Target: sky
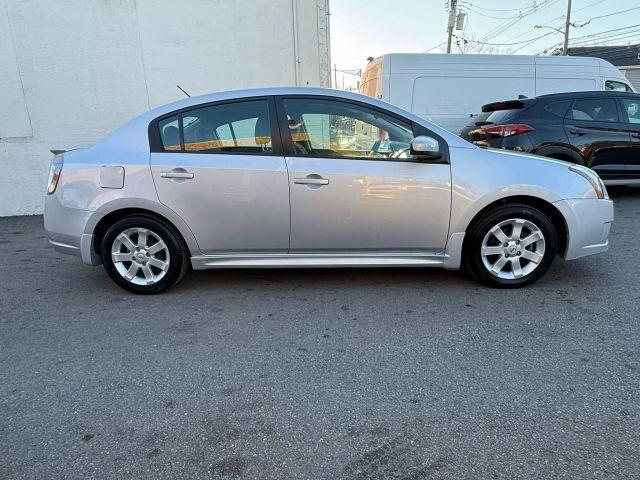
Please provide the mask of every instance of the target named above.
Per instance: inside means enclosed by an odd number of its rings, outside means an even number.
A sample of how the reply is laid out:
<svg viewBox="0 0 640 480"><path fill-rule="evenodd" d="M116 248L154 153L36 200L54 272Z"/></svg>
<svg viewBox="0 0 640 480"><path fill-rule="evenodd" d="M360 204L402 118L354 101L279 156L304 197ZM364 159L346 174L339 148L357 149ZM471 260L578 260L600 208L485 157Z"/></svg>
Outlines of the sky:
<svg viewBox="0 0 640 480"><path fill-rule="evenodd" d="M446 41L447 0L330 0L331 24L331 60L338 70L356 70L365 67L369 56L375 57L387 53L407 52L420 53L429 50L433 53L444 53L446 45L439 45ZM548 28L534 29L535 24L563 29L568 0L459 0L459 7L467 12L465 30L453 32L469 40L503 44L512 42L516 45L500 46L471 43L462 46L466 53L478 53L478 48L483 48L485 53L500 53L535 54L562 41L563 35ZM570 28L570 38L575 38L581 44L595 44L591 35L611 31L610 35L615 35L620 28L637 25L637 29L629 28L629 33L603 39L598 45L626 45L629 41L640 44L640 0L573 0L572 20L581 25L590 20L586 25ZM338 72L338 87L355 87L359 77ZM502 33L486 40L482 38L500 28L508 27ZM546 36L530 43L517 43L542 36ZM454 44L453 53L461 53L461 48ZM611 15L628 9L636 9L627 12ZM610 15L603 18L593 18L604 15Z"/></svg>

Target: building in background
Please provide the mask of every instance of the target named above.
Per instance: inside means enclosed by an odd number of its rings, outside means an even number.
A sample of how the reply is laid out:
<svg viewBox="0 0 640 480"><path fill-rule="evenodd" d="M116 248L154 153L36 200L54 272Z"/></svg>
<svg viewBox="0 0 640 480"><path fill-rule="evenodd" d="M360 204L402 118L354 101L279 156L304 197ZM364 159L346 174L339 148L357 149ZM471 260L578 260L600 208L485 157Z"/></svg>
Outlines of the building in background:
<svg viewBox="0 0 640 480"><path fill-rule="evenodd" d="M577 47L568 49L568 54L576 56L585 56L601 58L611 63L622 71L635 89L640 93L640 43L635 45L617 46L607 46Z"/></svg>
<svg viewBox="0 0 640 480"><path fill-rule="evenodd" d="M0 125L0 216L41 213L51 149L67 149L90 145L128 120L156 106L181 98L183 94L176 88L177 83L192 95L223 90L263 86L301 85L330 86L330 77L328 0L219 0L215 1L193 0L166 2L148 0L36 0L28 1L0 0L0 104L3 108Z"/></svg>

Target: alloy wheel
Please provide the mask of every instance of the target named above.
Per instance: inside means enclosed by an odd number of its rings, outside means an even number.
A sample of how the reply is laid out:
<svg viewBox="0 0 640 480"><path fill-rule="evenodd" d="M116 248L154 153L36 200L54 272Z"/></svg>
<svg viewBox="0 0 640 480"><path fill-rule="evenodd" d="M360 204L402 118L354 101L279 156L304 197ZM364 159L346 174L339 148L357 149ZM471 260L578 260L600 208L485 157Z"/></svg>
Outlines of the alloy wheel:
<svg viewBox="0 0 640 480"><path fill-rule="evenodd" d="M152 285L160 281L167 273L170 261L169 248L163 239L156 233L146 228L135 227L126 229L117 236L113 243L111 251L111 259L118 273L128 282L138 285Z"/></svg>
<svg viewBox="0 0 640 480"><path fill-rule="evenodd" d="M486 269L493 275L502 279L512 280L522 278L532 273L542 262L545 252L545 239L541 229L532 222L521 218L515 218L503 221L492 227L485 236L481 245L481 258Z"/></svg>

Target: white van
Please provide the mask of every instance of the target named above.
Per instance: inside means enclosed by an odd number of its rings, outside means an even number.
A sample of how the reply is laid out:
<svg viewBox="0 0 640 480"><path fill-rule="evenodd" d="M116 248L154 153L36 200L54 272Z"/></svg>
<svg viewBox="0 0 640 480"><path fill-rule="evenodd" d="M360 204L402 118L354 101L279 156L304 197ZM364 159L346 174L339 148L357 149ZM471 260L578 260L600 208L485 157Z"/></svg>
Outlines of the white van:
<svg viewBox="0 0 640 480"><path fill-rule="evenodd" d="M470 118L480 113L482 105L501 100L516 99L520 96L533 97L545 94L578 91L611 90L634 91L627 79L618 69L608 62L599 58L563 56L477 55L443 54L387 54L371 60L362 76L361 93L383 100L413 112L455 133L466 125Z"/></svg>

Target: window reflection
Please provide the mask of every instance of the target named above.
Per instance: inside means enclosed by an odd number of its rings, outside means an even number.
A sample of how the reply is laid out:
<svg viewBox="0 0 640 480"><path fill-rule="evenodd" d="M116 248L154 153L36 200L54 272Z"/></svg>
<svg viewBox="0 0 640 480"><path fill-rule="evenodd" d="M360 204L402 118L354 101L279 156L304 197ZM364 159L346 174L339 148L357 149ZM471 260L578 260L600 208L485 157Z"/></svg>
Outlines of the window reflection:
<svg viewBox="0 0 640 480"><path fill-rule="evenodd" d="M409 149L413 136L411 125L375 110L344 102L329 100L307 99L285 99L284 104L295 153L304 156L319 156L382 159L391 158L407 158Z"/></svg>

